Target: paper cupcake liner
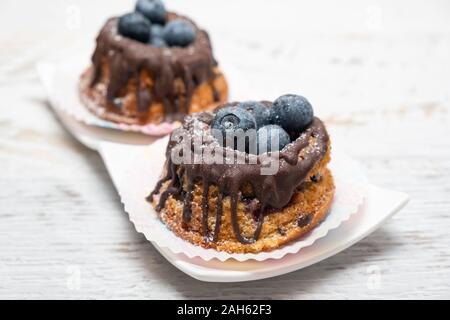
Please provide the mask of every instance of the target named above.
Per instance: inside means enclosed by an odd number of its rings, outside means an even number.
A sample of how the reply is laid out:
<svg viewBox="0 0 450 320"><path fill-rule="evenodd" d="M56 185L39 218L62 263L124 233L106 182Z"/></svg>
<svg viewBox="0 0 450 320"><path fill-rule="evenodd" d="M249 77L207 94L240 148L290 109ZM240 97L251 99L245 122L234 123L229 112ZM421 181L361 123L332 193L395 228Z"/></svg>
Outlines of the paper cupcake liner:
<svg viewBox="0 0 450 320"><path fill-rule="evenodd" d="M169 138L165 138L157 141L151 145L142 149L129 163L128 170L122 179L116 183L124 207L137 231L143 233L148 240L154 242L160 247L167 248L175 254L183 253L190 258L198 257L207 261L214 259L222 261L233 259L240 261L253 260L262 261L268 259L282 259L285 255L298 253L301 249L311 245L317 240L327 235L329 231L337 228L353 214L357 212L365 197L368 185L367 180L358 163L342 153L333 149L332 154L332 160L329 165L334 177L336 189L330 212L324 221L307 235L280 248L269 252L253 253L231 253L221 252L214 249L206 249L192 244L178 237L173 233L159 220L156 212L153 208L145 199L152 190L160 177L165 160L165 149Z"/></svg>
<svg viewBox="0 0 450 320"><path fill-rule="evenodd" d="M90 112L87 108L81 101L79 95L79 83L82 72L87 68L89 61L75 56L66 58L64 61L54 62L46 62L38 64L38 72L53 106L69 115L78 121L90 126L94 126L109 129L131 132L136 132L152 136L163 136L169 134L180 124L164 122L159 124L134 125L117 123L100 118Z"/></svg>

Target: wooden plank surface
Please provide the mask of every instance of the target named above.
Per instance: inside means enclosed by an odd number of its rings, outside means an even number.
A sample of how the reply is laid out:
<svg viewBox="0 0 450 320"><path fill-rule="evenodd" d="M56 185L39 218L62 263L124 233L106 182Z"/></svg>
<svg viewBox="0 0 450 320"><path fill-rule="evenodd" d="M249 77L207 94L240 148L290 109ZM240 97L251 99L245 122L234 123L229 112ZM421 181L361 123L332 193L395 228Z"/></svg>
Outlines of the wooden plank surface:
<svg viewBox="0 0 450 320"><path fill-rule="evenodd" d="M308 97L315 107L316 113L327 121L333 140L365 165L370 181L381 186L409 193L412 199L408 206L377 232L343 252L314 266L281 277L248 283L228 284L202 283L188 277L171 266L130 224L98 154L83 147L62 128L48 107L45 95L33 69L33 63L76 41L91 42L101 24L107 17L132 7L132 2L79 1L75 7L70 1L54 1L27 3L32 9L24 11L16 1L3 1L0 5L0 25L6 32L0 33L0 168L0 298L374 298L450 298L450 292L450 83L450 3L446 1L318 1L306 3L295 1L167 1L169 7L190 15L210 31L217 57L230 80L233 99L273 99L285 92L299 92Z"/></svg>

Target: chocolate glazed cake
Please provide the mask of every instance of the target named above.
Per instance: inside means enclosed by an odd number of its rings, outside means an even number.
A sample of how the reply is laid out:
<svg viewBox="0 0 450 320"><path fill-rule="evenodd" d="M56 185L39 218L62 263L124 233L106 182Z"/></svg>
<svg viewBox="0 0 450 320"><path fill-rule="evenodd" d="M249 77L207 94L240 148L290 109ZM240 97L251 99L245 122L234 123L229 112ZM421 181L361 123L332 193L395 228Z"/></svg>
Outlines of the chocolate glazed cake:
<svg viewBox="0 0 450 320"><path fill-rule="evenodd" d="M97 38L97 45L92 58L92 66L81 75L80 88L80 93L82 101L90 111L105 119L116 122L130 124L136 124L159 123L163 121L173 121L182 119L184 115L216 106L218 102L224 102L227 97L227 84L213 56L210 40L207 33L196 26L194 22L185 17L170 12L166 14L167 25L172 21L182 21L191 26L195 33L195 38L189 45L183 46L174 45L170 46L164 44L164 40L158 39L164 45L153 45L124 36L119 33L119 18L112 18L107 21Z"/></svg>
<svg viewBox="0 0 450 320"><path fill-rule="evenodd" d="M223 147L213 135L211 129L218 113L204 112L187 117L182 128L173 131L166 153L167 160L162 178L148 198L167 227L180 237L194 244L232 253L253 253L272 250L307 233L321 222L329 211L334 192L333 178L326 166L330 159L330 140L322 120L314 117L299 133L291 133L292 140L280 150L258 154L248 153ZM172 160L172 155L191 149L191 142L202 136L202 146L195 150L214 150L214 157L225 157L235 159L234 164L214 163L206 158L201 162L175 164ZM272 161L278 161L279 168L274 174L262 175L262 168L267 166ZM187 132L190 139L180 139L176 136ZM265 103L265 107L271 107L272 103ZM233 104L231 108L238 108Z"/></svg>

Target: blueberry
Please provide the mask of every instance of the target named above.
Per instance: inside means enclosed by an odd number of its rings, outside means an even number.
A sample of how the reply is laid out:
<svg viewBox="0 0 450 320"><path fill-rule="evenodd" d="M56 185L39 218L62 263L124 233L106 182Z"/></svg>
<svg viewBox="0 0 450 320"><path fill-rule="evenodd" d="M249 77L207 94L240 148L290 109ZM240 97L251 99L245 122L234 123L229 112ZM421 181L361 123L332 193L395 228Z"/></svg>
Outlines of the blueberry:
<svg viewBox="0 0 450 320"><path fill-rule="evenodd" d="M241 108L233 107L225 107L218 110L213 120L212 126L214 138L215 136L221 145L225 145L235 149L240 146L244 147L247 152L250 144L255 145L256 131L256 121L251 113ZM252 129L254 130L248 134L250 136L244 136L245 132ZM241 138L244 139L243 143L239 143Z"/></svg>
<svg viewBox="0 0 450 320"><path fill-rule="evenodd" d="M257 131L257 136L258 154L261 154L265 152L282 150L286 145L290 143L290 138L288 134L284 129L277 125L268 125L261 128Z"/></svg>
<svg viewBox="0 0 450 320"><path fill-rule="evenodd" d="M120 34L126 37L132 38L132 39L146 43L150 38L150 23L144 16L139 13L129 13L124 15L119 18L118 29Z"/></svg>
<svg viewBox="0 0 450 320"><path fill-rule="evenodd" d="M136 4L135 10L141 13L154 24L159 24L163 25L166 21L166 10L164 4L159 0L138 0Z"/></svg>
<svg viewBox="0 0 450 320"><path fill-rule="evenodd" d="M256 129L256 121L251 113L243 109L232 106L228 107L225 107L218 110L214 118L212 128L227 131L235 131L241 129L245 131L251 129Z"/></svg>
<svg viewBox="0 0 450 320"><path fill-rule="evenodd" d="M237 107L240 108L244 109L252 113L256 121L257 127L258 128L259 128L270 123L270 109L260 102L256 101L248 101L240 103L239 103Z"/></svg>
<svg viewBox="0 0 450 320"><path fill-rule="evenodd" d="M195 38L196 34L195 35L195 30L192 25L182 20L172 20L165 26L164 31L164 38L167 43L171 46L176 46L185 47L192 43Z"/></svg>
<svg viewBox="0 0 450 320"><path fill-rule="evenodd" d="M154 38L162 38L164 37L163 32L164 28L160 25L159 25L156 24L151 26L151 37Z"/></svg>
<svg viewBox="0 0 450 320"><path fill-rule="evenodd" d="M153 37L150 42L151 45L159 48L166 47L167 47L167 43L164 40L164 39L157 37Z"/></svg>
<svg viewBox="0 0 450 320"><path fill-rule="evenodd" d="M289 132L293 132L300 133L313 119L313 110L311 105L306 98L298 95L288 94L280 97L273 103L273 107L271 109L271 114L272 122L280 126Z"/></svg>
<svg viewBox="0 0 450 320"><path fill-rule="evenodd" d="M150 39L148 43L153 46L161 48L162 47L167 47L167 44L163 38L163 30L164 28L160 25L152 25L151 28L151 34Z"/></svg>

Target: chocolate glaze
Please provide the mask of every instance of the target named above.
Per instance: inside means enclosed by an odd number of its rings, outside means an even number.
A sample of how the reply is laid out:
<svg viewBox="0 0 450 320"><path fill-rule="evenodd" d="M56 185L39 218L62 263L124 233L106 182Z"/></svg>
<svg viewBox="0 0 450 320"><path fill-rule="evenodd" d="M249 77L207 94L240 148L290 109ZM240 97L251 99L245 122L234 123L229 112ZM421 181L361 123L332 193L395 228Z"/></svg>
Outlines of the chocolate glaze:
<svg viewBox="0 0 450 320"><path fill-rule="evenodd" d="M269 154L253 155L220 147L209 131L213 115L207 111L186 118L183 128L175 130L171 135L176 135L179 130L186 130L193 136L201 134L207 139L203 143L202 148L211 147L222 156L225 156L225 151L231 152L234 159L251 159L257 162L226 164L211 163L206 161L199 164L174 164L171 159L172 152L178 153L186 147L185 143L192 143L188 139L178 142L171 139L166 151L167 161L167 173L159 182L149 197L151 201L154 195L159 194L163 183L170 180L168 188L160 194L159 201L155 210L159 211L163 208L168 197L177 195L183 192L183 181L186 191L183 208L183 220L186 224L191 220L192 192L195 183L202 182L203 187L202 208L202 221L204 237L208 241L217 241L219 233L223 208L222 203L224 197L229 196L231 203L231 218L233 230L237 239L242 243L252 243L258 239L263 225L266 208L280 209L288 204L296 190L316 164L324 157L328 150L329 138L326 130L321 120L315 118L296 140L292 142L281 151L273 152L272 156L279 156L279 169L275 175L261 175L261 167L268 161L274 161ZM241 197L243 186L250 184L252 188L252 196L258 200L260 204L256 215L257 227L252 237L248 238L241 234L237 216L237 204ZM208 227L208 192L211 185L216 185L218 189L215 229L211 237Z"/></svg>
<svg viewBox="0 0 450 320"><path fill-rule="evenodd" d="M169 12L167 16L168 21L175 19L182 19L191 23L196 31L196 37L193 43L185 48L178 47L160 48L146 44L121 36L118 32L118 18L112 18L107 21L97 38L97 46L92 58L94 70L91 85L93 86L107 78L106 106L114 111L121 107L120 99L123 94L123 89L130 79L134 79L136 90L136 110L138 117L144 117L148 114L150 105L154 102L163 103L165 118L169 120L176 120L187 114L193 93L199 84L214 79L214 67L218 66L213 56L210 41L207 33L199 28L188 18ZM149 72L153 83L151 87L141 81L141 75L143 71ZM102 75L104 62L110 67L107 75ZM184 88L180 89L175 80L182 81ZM218 100L219 94L214 91L214 97Z"/></svg>

